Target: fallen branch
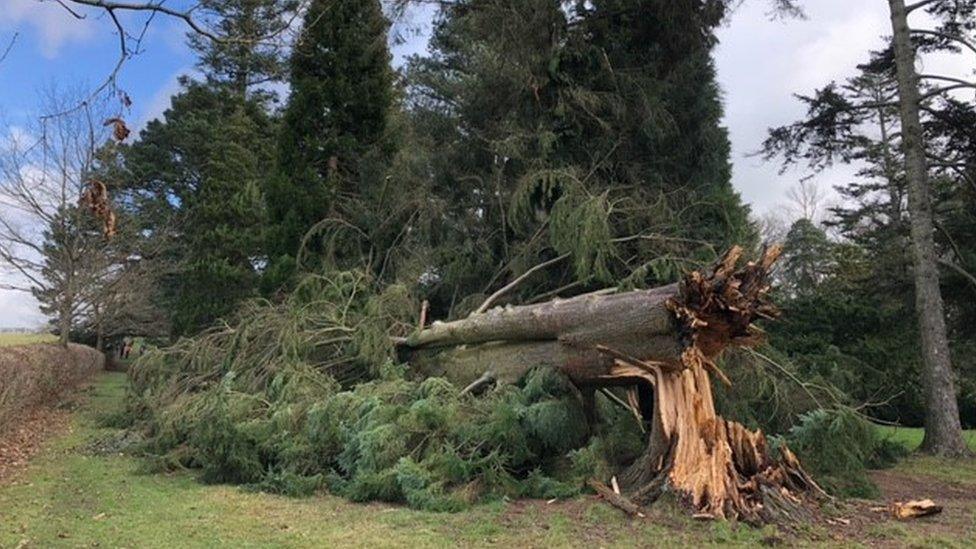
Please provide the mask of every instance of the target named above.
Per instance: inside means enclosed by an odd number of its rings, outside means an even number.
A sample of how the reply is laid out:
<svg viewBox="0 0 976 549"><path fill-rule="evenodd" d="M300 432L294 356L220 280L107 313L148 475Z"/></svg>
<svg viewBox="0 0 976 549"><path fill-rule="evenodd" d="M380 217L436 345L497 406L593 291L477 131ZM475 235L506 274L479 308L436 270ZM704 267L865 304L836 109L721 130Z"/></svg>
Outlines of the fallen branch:
<svg viewBox="0 0 976 549"><path fill-rule="evenodd" d="M621 510L632 517L645 518L646 516L641 507L625 497L616 493L609 487L605 484L595 479L591 479L587 484L596 491L598 495L611 505Z"/></svg>

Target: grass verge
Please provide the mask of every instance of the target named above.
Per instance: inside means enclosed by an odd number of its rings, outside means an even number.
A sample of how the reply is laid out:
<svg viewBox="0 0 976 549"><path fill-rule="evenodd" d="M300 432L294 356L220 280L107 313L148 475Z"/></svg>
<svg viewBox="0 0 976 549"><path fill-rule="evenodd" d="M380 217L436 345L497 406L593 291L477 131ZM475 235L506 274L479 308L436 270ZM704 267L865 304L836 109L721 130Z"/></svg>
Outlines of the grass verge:
<svg viewBox="0 0 976 549"><path fill-rule="evenodd" d="M916 450L921 443L924 435L924 430L920 428L889 426L879 426L877 428L882 436L900 444L910 451ZM976 451L976 430L967 430L963 432L963 436L970 448Z"/></svg>

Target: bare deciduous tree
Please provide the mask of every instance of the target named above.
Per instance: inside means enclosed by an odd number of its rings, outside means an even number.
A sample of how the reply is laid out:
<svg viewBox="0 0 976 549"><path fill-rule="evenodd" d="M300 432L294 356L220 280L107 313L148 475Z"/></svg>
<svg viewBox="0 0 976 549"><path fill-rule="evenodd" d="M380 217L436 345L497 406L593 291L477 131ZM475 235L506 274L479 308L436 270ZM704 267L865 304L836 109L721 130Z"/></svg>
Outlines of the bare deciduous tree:
<svg viewBox="0 0 976 549"><path fill-rule="evenodd" d="M788 190L786 195L789 202L789 206L795 219L806 219L816 223L820 221L819 217L823 214L823 207L826 201L826 195L815 181L808 179L803 179Z"/></svg>
<svg viewBox="0 0 976 549"><path fill-rule="evenodd" d="M86 298L96 280L97 258L104 247L102 235L90 213L78 205L93 164L96 145L105 131L89 103L71 115L59 117L56 124L39 121L31 130L10 132L6 139L6 147L0 154L0 266L13 275L15 282L6 284L6 288L30 292L41 301L43 310L56 318L62 344L66 344L74 322L89 307ZM47 95L45 108L62 109L75 101L53 90Z"/></svg>

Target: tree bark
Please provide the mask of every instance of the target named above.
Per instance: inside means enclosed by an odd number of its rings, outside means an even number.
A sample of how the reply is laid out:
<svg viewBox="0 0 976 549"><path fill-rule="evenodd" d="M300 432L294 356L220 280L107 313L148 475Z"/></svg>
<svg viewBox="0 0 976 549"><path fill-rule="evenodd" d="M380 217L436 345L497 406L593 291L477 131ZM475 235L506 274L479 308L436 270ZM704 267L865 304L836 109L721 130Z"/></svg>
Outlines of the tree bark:
<svg viewBox="0 0 976 549"><path fill-rule="evenodd" d="M914 271L916 309L921 339L925 396L925 434L920 450L929 453L951 456L970 455L969 451L963 439L952 373L934 238L934 228L930 188L925 154L924 137L919 115L920 99L917 74L915 68L916 53L912 41L904 0L889 0L900 103L902 138L908 183L908 202Z"/></svg>
<svg viewBox="0 0 976 549"><path fill-rule="evenodd" d="M585 394L595 387L647 384L653 388L653 420L646 452L620 476L628 496L637 503L649 503L665 492L674 492L698 513L759 523L802 514L803 503L824 494L787 449L781 449L781 458L773 458L763 434L723 419L715 413L709 372L727 381L713 361L728 347L757 344L761 332L751 323L757 317L776 317L776 309L766 302L768 271L780 250L768 250L761 260L737 269L741 250L734 247L709 274L691 273L681 283L654 289L613 294L594 294L529 306L498 308L454 322L436 323L401 342L413 367L426 376L444 376L471 392L489 383L514 383L533 367L549 367L566 374Z"/></svg>
<svg viewBox="0 0 976 549"><path fill-rule="evenodd" d="M58 316L59 343L62 347L67 348L70 340L70 331L72 323L71 303L66 296L64 299L67 303L63 303L61 304Z"/></svg>

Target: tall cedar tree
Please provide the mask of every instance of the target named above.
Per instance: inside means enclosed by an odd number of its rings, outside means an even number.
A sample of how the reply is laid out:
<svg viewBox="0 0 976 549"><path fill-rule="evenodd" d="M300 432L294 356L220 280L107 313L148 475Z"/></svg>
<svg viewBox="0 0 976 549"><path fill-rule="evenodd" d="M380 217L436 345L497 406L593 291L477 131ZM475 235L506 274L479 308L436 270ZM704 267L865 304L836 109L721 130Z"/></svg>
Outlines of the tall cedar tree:
<svg viewBox="0 0 976 549"><path fill-rule="evenodd" d="M375 183L374 173L381 170L391 152L390 128L395 98L393 73L387 42L388 23L379 0L314 0L306 11L301 34L293 50L290 63L291 94L284 114L278 149L279 176L272 181L267 191L271 226L268 253L274 260L269 286L273 287L287 281L306 234L318 224L330 219L352 224L351 217L365 186ZM305 249L313 259L321 259L326 245L313 240Z"/></svg>
<svg viewBox="0 0 976 549"><path fill-rule="evenodd" d="M714 257L714 250L733 242L748 243L752 236L746 209L730 185L729 140L720 123L722 109L710 54L715 42L714 31L724 15L724 2L676 2L629 0L566 3L555 0L464 0L444 7L435 25L431 56L412 60L409 71L413 113L438 153L431 168L435 192L449 198L446 215L451 221L429 294L436 314L461 314L514 277L545 261L549 265L505 298L521 301L561 287L571 293L622 281L651 284L674 279L681 270Z"/></svg>

